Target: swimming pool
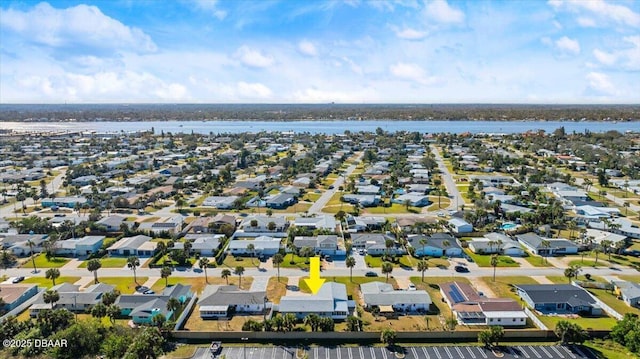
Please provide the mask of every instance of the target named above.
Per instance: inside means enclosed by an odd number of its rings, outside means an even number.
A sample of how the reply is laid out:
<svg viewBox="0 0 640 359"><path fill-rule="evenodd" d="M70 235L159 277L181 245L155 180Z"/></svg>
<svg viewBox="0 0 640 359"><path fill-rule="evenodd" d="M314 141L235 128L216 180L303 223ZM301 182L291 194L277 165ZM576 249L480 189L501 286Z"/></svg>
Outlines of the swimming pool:
<svg viewBox="0 0 640 359"><path fill-rule="evenodd" d="M508 222L501 225L501 229L506 230L513 229L517 227L517 224L510 222Z"/></svg>

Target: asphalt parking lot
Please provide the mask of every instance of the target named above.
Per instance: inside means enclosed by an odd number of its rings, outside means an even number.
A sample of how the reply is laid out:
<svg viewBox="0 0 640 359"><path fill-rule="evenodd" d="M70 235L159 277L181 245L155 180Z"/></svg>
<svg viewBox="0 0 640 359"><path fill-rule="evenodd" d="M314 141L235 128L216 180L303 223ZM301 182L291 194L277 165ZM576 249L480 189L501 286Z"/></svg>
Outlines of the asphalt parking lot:
<svg viewBox="0 0 640 359"><path fill-rule="evenodd" d="M588 348L580 346L555 346L524 345L520 346L507 347L502 359L598 359ZM497 358L492 352L477 346L405 346L405 358L410 359L486 359ZM310 359L390 359L395 358L394 354L382 347L362 346L364 347L311 347L307 352ZM237 359L288 359L297 357L295 348L287 347L227 347L223 346L223 350L214 358ZM215 357L205 348L200 348L195 352L194 359L210 359Z"/></svg>

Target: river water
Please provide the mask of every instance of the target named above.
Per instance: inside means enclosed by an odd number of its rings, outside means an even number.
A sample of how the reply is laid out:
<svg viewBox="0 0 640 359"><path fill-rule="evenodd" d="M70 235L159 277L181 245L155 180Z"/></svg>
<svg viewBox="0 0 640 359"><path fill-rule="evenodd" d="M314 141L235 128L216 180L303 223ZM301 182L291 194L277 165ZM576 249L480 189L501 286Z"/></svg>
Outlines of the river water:
<svg viewBox="0 0 640 359"><path fill-rule="evenodd" d="M563 125L567 133L600 132L605 132L611 130L640 132L640 122L574 122L552 121L408 121L371 121L337 120L331 121L319 120L317 121L148 121L114 122L103 121L89 122L0 122L0 129L10 129L18 131L35 132L63 132L68 131L123 132L146 131L153 129L157 133L163 132L208 134L271 131L277 132L290 131L298 133L327 134L340 134L347 130L354 132L374 132L379 127L388 132L405 131L416 131L422 133L462 133L466 132L477 133L519 133L540 130L551 132Z"/></svg>

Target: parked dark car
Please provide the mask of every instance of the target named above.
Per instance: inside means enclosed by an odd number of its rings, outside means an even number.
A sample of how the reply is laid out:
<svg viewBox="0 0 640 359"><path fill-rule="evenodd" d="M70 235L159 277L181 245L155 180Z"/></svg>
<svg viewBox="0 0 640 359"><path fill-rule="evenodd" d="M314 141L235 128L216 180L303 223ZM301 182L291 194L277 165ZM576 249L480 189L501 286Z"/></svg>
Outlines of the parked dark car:
<svg viewBox="0 0 640 359"><path fill-rule="evenodd" d="M15 278L12 280L12 283L18 283L24 280L25 278L24 276L20 276Z"/></svg>
<svg viewBox="0 0 640 359"><path fill-rule="evenodd" d="M375 272L369 271L370 272L366 272L365 275L367 277L376 277L379 275Z"/></svg>
<svg viewBox="0 0 640 359"><path fill-rule="evenodd" d="M458 265L459 266L455 266L455 271L461 273L468 273L469 271L469 269L468 268L464 266Z"/></svg>

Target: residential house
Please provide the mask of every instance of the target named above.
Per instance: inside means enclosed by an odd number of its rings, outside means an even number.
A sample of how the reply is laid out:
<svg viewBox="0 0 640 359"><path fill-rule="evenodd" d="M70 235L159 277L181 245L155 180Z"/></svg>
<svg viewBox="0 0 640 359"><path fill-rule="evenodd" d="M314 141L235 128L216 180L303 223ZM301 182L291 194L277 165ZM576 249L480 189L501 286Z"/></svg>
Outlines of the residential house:
<svg viewBox="0 0 640 359"><path fill-rule="evenodd" d="M138 235L131 237L126 237L119 240L106 249L110 256L122 256L129 257L127 256L149 257L153 255L156 249L157 243L151 241L151 237L143 235Z"/></svg>
<svg viewBox="0 0 640 359"><path fill-rule="evenodd" d="M526 326L527 320L527 316L520 304L515 300L508 298L489 298L479 293L470 285L466 283L454 281L440 284L440 292L444 300L449 306L455 314L458 322L463 325L498 325L504 327L521 327Z"/></svg>
<svg viewBox="0 0 640 359"><path fill-rule="evenodd" d="M611 224L615 224L617 228L612 228L608 226L605 222L601 221L600 222L594 221L588 222L588 227L593 228L604 230L614 233L627 236L627 237L636 239L640 239L640 227L632 222L626 218L611 218Z"/></svg>
<svg viewBox="0 0 640 359"><path fill-rule="evenodd" d="M115 288L114 286L102 283L95 284L88 287L84 290L80 292L80 286L67 283L62 283L50 288L50 290L54 290L58 292L60 299L53 305L53 309L66 309L70 311L83 313L88 311L96 304L101 302L103 293L112 292ZM52 305L44 302L44 292L40 292L34 303L30 306L29 313L31 317L37 317L39 311L51 309Z"/></svg>
<svg viewBox="0 0 640 359"><path fill-rule="evenodd" d="M599 221L603 219L608 219L614 217L618 217L620 213L619 209L611 207L598 207L591 205L583 205L579 206L575 206L573 209L576 215L576 219L579 223L584 224L590 221Z"/></svg>
<svg viewBox="0 0 640 359"><path fill-rule="evenodd" d="M395 290L391 284L376 281L359 285L366 308L370 308L377 306L383 313L385 308L391 309L395 312L409 312L413 313L418 312L424 313L428 311L432 301L428 293L423 290L407 291L409 290Z"/></svg>
<svg viewBox="0 0 640 359"><path fill-rule="evenodd" d="M299 216L294 219L293 225L296 227L300 227L305 228L311 230L316 230L320 229L329 231L334 232L336 231L336 221L334 217L330 215L317 215L315 216L305 217Z"/></svg>
<svg viewBox="0 0 640 359"><path fill-rule="evenodd" d="M2 284L0 287L0 297L2 305L0 305L0 311L10 311L14 309L38 293L38 287L34 284Z"/></svg>
<svg viewBox="0 0 640 359"><path fill-rule="evenodd" d="M185 229L186 232L197 233L218 233L220 229L223 225L228 225L235 229L236 224L236 220L234 216L230 215L222 214L218 214L213 217L198 217L188 225Z"/></svg>
<svg viewBox="0 0 640 359"><path fill-rule="evenodd" d="M640 307L640 284L638 283L627 281L613 281L611 282L614 287L614 291L618 298L624 301L628 305L634 307Z"/></svg>
<svg viewBox="0 0 640 359"><path fill-rule="evenodd" d="M219 209L233 209L235 206L235 202L241 197L237 196L212 196L205 198L203 202L202 201L202 206L213 207Z"/></svg>
<svg viewBox="0 0 640 359"><path fill-rule="evenodd" d="M200 318L205 319L214 319L224 317L228 317L234 314L252 314L261 313L267 308L271 306L267 299L266 291L258 291L242 290L234 285L207 285L203 291L198 301Z"/></svg>
<svg viewBox="0 0 640 359"><path fill-rule="evenodd" d="M381 230L387 222L387 218L380 216L361 216L355 217L348 214L345 220L348 230L350 233L357 232L372 231Z"/></svg>
<svg viewBox="0 0 640 359"><path fill-rule="evenodd" d="M355 302L348 300L346 289L346 285L341 283L329 282L325 282L315 295L308 295L283 296L280 300L278 307L278 311L283 314L290 313L294 314L300 320L311 314L316 314L322 317L329 317L335 320L345 320L355 307Z"/></svg>
<svg viewBox="0 0 640 359"><path fill-rule="evenodd" d="M316 254L320 254L327 255L346 254L342 250L339 254L338 245L338 239L336 235L320 235L313 237L304 237L300 236L294 238L294 245L299 249L306 247L312 248Z"/></svg>
<svg viewBox="0 0 640 359"><path fill-rule="evenodd" d="M191 252L200 254L200 256L211 257L215 256L220 248L221 242L225 236L221 234L187 234L184 238L192 243Z"/></svg>
<svg viewBox="0 0 640 359"><path fill-rule="evenodd" d="M384 247L387 240L393 241L395 244L395 238L389 235L378 233L354 233L350 235L353 248L360 249L368 249L375 246L376 247L380 246Z"/></svg>
<svg viewBox="0 0 640 359"><path fill-rule="evenodd" d="M46 240L48 240L48 235L44 234L14 234L3 236L1 242L3 248L7 249L17 256L22 257L30 255L33 253L41 253L43 249L43 245Z"/></svg>
<svg viewBox="0 0 640 359"><path fill-rule="evenodd" d="M85 236L81 238L56 241L56 247L55 251L58 255L78 257L79 256L87 256L91 254L96 253L101 249L105 238L105 236Z"/></svg>
<svg viewBox="0 0 640 359"><path fill-rule="evenodd" d="M381 197L377 195L357 194L346 194L342 197L345 202L352 204L357 204L363 207L370 207L378 205L381 201Z"/></svg>
<svg viewBox="0 0 640 359"><path fill-rule="evenodd" d="M239 227L241 233L235 232L234 237L243 236L251 236L250 233L269 233L273 235L277 235L286 232L289 222L283 217L272 217L260 215L253 215L244 218L240 224ZM275 229L268 229L271 225ZM273 225L269 224L273 222Z"/></svg>
<svg viewBox="0 0 640 359"><path fill-rule="evenodd" d="M463 251L455 238L447 233L435 233L429 236L423 235L409 235L407 238L407 243L415 249L415 256L420 257L424 256L439 257L445 256L450 257L458 257L462 256ZM422 244L422 242L426 241L426 243Z"/></svg>
<svg viewBox="0 0 640 359"><path fill-rule="evenodd" d="M588 292L584 289L580 287L568 284L541 284L537 285L514 285L519 296L532 308L544 314L557 314L568 313L592 315L602 315L602 309L597 303L596 299Z"/></svg>
<svg viewBox="0 0 640 359"><path fill-rule="evenodd" d="M228 247L229 252L233 255L246 255L267 256L271 256L279 252L281 245L280 246L281 239L268 236L259 236L252 240L243 240L235 239L230 241ZM254 250L252 251L248 249L249 244L253 244Z"/></svg>
<svg viewBox="0 0 640 359"><path fill-rule="evenodd" d="M193 296L190 285L175 284L177 285L165 288L162 293L158 294L144 295L121 295L114 304L121 308L121 316L128 316L132 318L133 323L138 324L148 324L152 323L152 318L157 315L163 315L168 321L173 316L174 312L166 308L169 298L175 298L185 305Z"/></svg>
<svg viewBox="0 0 640 359"><path fill-rule="evenodd" d="M541 237L534 233L530 232L524 234L516 235L517 241L534 254L542 256L549 256L569 254L574 254L578 253L578 246L573 242L566 239L552 238L547 238Z"/></svg>
<svg viewBox="0 0 640 359"><path fill-rule="evenodd" d="M285 209L297 202L297 198L293 195L288 193L280 193L266 199L265 204L266 202L266 207L274 209Z"/></svg>
<svg viewBox="0 0 640 359"><path fill-rule="evenodd" d="M613 252L616 248L620 248L621 244L626 242L627 236L596 229L588 228L585 234L585 238L591 240L593 244L601 245L605 241L609 241L611 246L608 250Z"/></svg>
<svg viewBox="0 0 640 359"><path fill-rule="evenodd" d="M489 233L481 238L473 238L469 243L469 249L477 254L500 254L518 257L523 256L527 253L525 251L518 242L501 233Z"/></svg>
<svg viewBox="0 0 640 359"><path fill-rule="evenodd" d="M45 198L41 199L41 205L46 208L51 207L56 207L75 208L77 204L81 206L88 202L86 198L78 196L79 197L67 197Z"/></svg>
<svg viewBox="0 0 640 359"><path fill-rule="evenodd" d="M151 234L159 234L165 232L172 234L176 234L182 231L182 227L184 220L182 216L174 216L172 217L167 217L161 218L153 222L143 222L138 226L138 230L144 232Z"/></svg>
<svg viewBox="0 0 640 359"><path fill-rule="evenodd" d="M118 232L122 230L120 228L122 223L125 223L126 218L121 216L115 215L110 215L112 216L105 217L96 222L97 225L100 226L104 227L106 232Z"/></svg>
<svg viewBox="0 0 640 359"><path fill-rule="evenodd" d="M473 232L473 226L469 223L467 222L463 219L454 217L448 221L452 231L456 233L469 233Z"/></svg>
<svg viewBox="0 0 640 359"><path fill-rule="evenodd" d="M414 192L410 192L408 193L402 194L392 200L393 204L394 203L405 205L408 202L409 205L415 207L423 207L428 205L431 203L428 196L422 193Z"/></svg>
<svg viewBox="0 0 640 359"><path fill-rule="evenodd" d="M370 185L364 185L360 186L356 186L357 192L357 194L370 195L375 195L379 194L380 190L380 186Z"/></svg>

